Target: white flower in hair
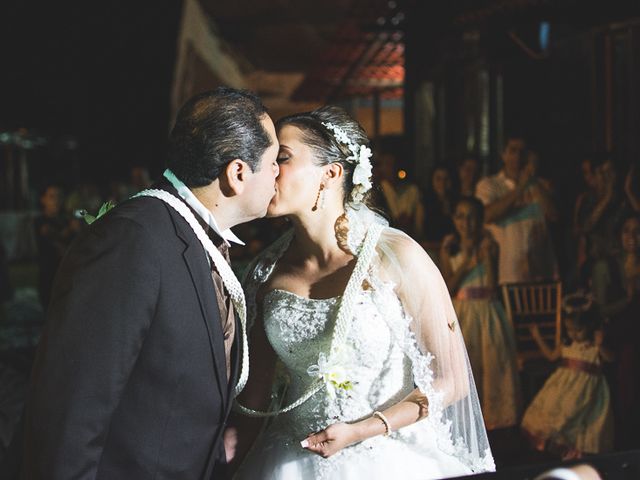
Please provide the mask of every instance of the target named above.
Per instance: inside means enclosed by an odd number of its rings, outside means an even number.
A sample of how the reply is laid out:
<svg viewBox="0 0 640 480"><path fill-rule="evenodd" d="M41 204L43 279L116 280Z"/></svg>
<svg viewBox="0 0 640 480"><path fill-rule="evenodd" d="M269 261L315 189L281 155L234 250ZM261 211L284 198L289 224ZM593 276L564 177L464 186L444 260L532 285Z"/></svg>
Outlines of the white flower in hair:
<svg viewBox="0 0 640 480"><path fill-rule="evenodd" d="M363 145L360 146L359 160L353 174L353 181L354 185L363 185L367 191L372 185L370 180L372 175L372 166L370 160L372 154L370 149Z"/></svg>
<svg viewBox="0 0 640 480"><path fill-rule="evenodd" d="M347 160L356 164L353 174L353 181L354 187L351 194L351 197L354 203L360 203L364 197L365 193L372 188L371 178L372 174L372 166L370 160L372 153L371 149L364 145L360 145L353 142L351 140L343 129L331 123L325 122L321 122L327 129L333 132L334 138L340 143L346 145L351 153Z"/></svg>

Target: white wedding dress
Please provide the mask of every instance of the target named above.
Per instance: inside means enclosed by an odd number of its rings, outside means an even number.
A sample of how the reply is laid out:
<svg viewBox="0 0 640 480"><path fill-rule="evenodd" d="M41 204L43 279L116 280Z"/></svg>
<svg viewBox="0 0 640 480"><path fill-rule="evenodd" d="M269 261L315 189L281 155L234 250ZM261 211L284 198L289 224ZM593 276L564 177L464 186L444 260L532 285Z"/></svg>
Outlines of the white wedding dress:
<svg viewBox="0 0 640 480"><path fill-rule="evenodd" d="M354 311L339 362L352 384L352 389L323 387L298 407L272 418L257 439L236 475L237 479L264 479L285 480L308 479L440 479L493 470L494 466L461 336L446 288L438 271L425 253L408 237L396 230L385 228L376 246L375 255L352 301ZM279 401L279 406L286 406L300 398L318 380L309 373L322 367L319 355L330 351L338 309L345 298L309 299L277 288L264 295L261 319L257 319L253 328L264 328L268 339L283 365L287 381L286 393ZM377 436L348 447L327 459L301 448L300 441L336 422L351 422L370 417L374 411L385 409L406 397L417 385L429 400L429 414L424 420L392 432L389 436ZM269 249L254 263L245 282L250 315L256 313L255 296L257 289L270 275L278 259L288 246L292 235L289 233ZM423 253L418 258L423 264L411 264L416 278L407 278L415 291L411 300L404 298L401 287L389 273L394 265L401 268L417 248ZM432 322L445 322L444 328L433 328ZM356 243L362 243L362 231Z"/></svg>

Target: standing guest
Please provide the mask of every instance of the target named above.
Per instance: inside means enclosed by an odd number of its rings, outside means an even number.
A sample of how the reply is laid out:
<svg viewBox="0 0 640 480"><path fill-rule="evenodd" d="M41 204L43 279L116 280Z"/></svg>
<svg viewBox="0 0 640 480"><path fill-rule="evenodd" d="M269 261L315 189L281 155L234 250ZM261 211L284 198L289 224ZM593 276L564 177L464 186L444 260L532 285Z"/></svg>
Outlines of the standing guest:
<svg viewBox="0 0 640 480"><path fill-rule="evenodd" d="M637 318L640 307L640 214L630 214L623 222L620 234L621 251L595 263L592 274L592 284L597 304L601 313L607 321L606 330L608 342L616 353L616 363L609 376L613 388L614 410L616 421L616 448L625 449L640 447L637 434L640 429L640 415L637 408L640 397L640 355L638 354L637 341L640 335L640 323Z"/></svg>
<svg viewBox="0 0 640 480"><path fill-rule="evenodd" d="M628 201L625 197L620 180L619 166L612 155L597 157L595 161L595 178L597 193L597 202L589 212L582 225L582 229L587 239L589 258L591 264L612 254L620 247L617 232L625 216L631 212Z"/></svg>
<svg viewBox="0 0 640 480"><path fill-rule="evenodd" d="M472 156L466 156L457 164L458 186L458 190L459 196L474 196L476 185L479 179L480 169L480 165L477 158Z"/></svg>
<svg viewBox="0 0 640 480"><path fill-rule="evenodd" d="M520 404L521 398L513 327L507 318L501 303L496 299L496 284L498 253L498 246L489 232L483 229L483 204L474 197L462 197L456 205L453 218L457 233L445 236L440 255L443 275L453 297L453 302L464 338L477 387L486 428L490 430L515 426L519 422Z"/></svg>
<svg viewBox="0 0 640 480"><path fill-rule="evenodd" d="M149 171L146 167L138 165L133 167L130 172L130 181L129 185L132 193L136 193L150 187L152 183Z"/></svg>
<svg viewBox="0 0 640 480"><path fill-rule="evenodd" d="M538 281L557 278L558 271L555 253L546 222L556 217L549 197L550 193L536 175L536 166L534 162L526 162L526 142L521 136L512 135L507 138L502 154L503 167L498 174L481 179L476 188L476 196L485 204L485 220L500 246L498 284Z"/></svg>
<svg viewBox="0 0 640 480"><path fill-rule="evenodd" d="M453 208L456 200L456 196L453 187L453 177L449 168L443 164L439 164L434 167L431 174L424 202L425 208L425 214L424 227L425 233L424 237L426 251L433 251L436 255L439 250L444 237L455 231L452 219Z"/></svg>
<svg viewBox="0 0 640 480"><path fill-rule="evenodd" d="M39 296L42 306L46 309L49 303L51 290L56 272L64 254L78 230L77 223L68 217L63 210L63 191L59 186L51 184L44 189L40 197L41 213L34 221L34 225L37 250L38 276L38 288Z"/></svg>
<svg viewBox="0 0 640 480"><path fill-rule="evenodd" d="M589 268L588 261L589 257L587 239L584 229L584 224L593 209L598 202L598 184L594 169L594 163L591 157L583 159L581 165L582 189L576 198L573 210L572 228L569 237L569 244L577 247L572 259L573 263L573 276L572 280L579 286L583 288L587 287L588 274L587 269Z"/></svg>
<svg viewBox="0 0 640 480"><path fill-rule="evenodd" d="M564 459L579 458L585 454L605 453L613 449L613 420L609 386L602 372L602 362L612 360L612 354L603 346L600 317L590 298L581 294L566 296L563 302L564 324L569 341L568 345L556 345L553 350L545 343L536 324L530 325L531 335L548 361L561 361L560 365L549 378L528 407L523 418L522 427L536 449L558 454Z"/></svg>
<svg viewBox="0 0 640 480"><path fill-rule="evenodd" d="M0 241L0 304L4 303L5 301L10 300L13 296L13 288L11 284L10 277L8 259L4 245Z"/></svg>
<svg viewBox="0 0 640 480"><path fill-rule="evenodd" d="M100 188L94 183L87 180L83 180L73 188L66 198L65 205L65 209L69 215L74 215L77 211L82 210L89 212L91 214L97 213L103 202L103 197L100 192Z"/></svg>
<svg viewBox="0 0 640 480"><path fill-rule="evenodd" d="M376 163L376 176L379 182L379 188L382 194L379 202L388 215L392 226L405 232L418 241L423 237L424 210L420 191L414 183L399 180L397 173L397 164L395 155L389 152L383 152Z"/></svg>
<svg viewBox="0 0 640 480"><path fill-rule="evenodd" d="M626 196L630 206L634 212L640 212L640 196L638 190L638 180L637 176L636 165L631 165L625 179L625 183L624 187Z"/></svg>

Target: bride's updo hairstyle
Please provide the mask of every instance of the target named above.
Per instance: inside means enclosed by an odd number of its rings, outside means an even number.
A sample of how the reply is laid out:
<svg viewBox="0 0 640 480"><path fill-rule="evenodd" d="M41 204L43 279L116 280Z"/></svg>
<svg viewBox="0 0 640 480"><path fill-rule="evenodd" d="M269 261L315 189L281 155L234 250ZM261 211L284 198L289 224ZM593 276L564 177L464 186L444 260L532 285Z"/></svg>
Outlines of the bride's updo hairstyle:
<svg viewBox="0 0 640 480"><path fill-rule="evenodd" d="M347 160L352 154L347 145L338 141L333 131L322 124L331 124L341 129L347 136L350 142L356 145L369 147L369 140L363 128L343 108L329 105L307 112L290 115L279 119L276 123L276 130L279 131L284 127L289 125L297 127L301 132L301 140L314 151L314 163L321 166L337 162L341 164L344 170L343 193L344 204L347 205L351 200L351 193L354 188L353 177L354 170L357 165L354 160ZM371 188L362 197L361 203L367 204L371 194Z"/></svg>

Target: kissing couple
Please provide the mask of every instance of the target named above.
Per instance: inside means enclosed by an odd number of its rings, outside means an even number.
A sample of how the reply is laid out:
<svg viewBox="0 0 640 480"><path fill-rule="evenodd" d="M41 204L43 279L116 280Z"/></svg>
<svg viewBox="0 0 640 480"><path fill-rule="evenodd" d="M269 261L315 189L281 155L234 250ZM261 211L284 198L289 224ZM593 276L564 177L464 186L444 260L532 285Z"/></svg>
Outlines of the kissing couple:
<svg viewBox="0 0 640 480"><path fill-rule="evenodd" d="M464 344L446 285L432 260L412 238L393 228L368 205L372 191L372 153L364 129L340 107L328 106L272 121L258 97L247 91L221 88L195 96L182 107L169 137L168 164L161 181L117 206L85 229L67 252L55 280L45 326L34 363L22 424L14 441L18 443L19 479L217 479L232 476L239 479L440 479L495 469ZM229 266L229 247L240 242L230 228L263 216L288 218L292 228L253 260L240 283Z"/></svg>

